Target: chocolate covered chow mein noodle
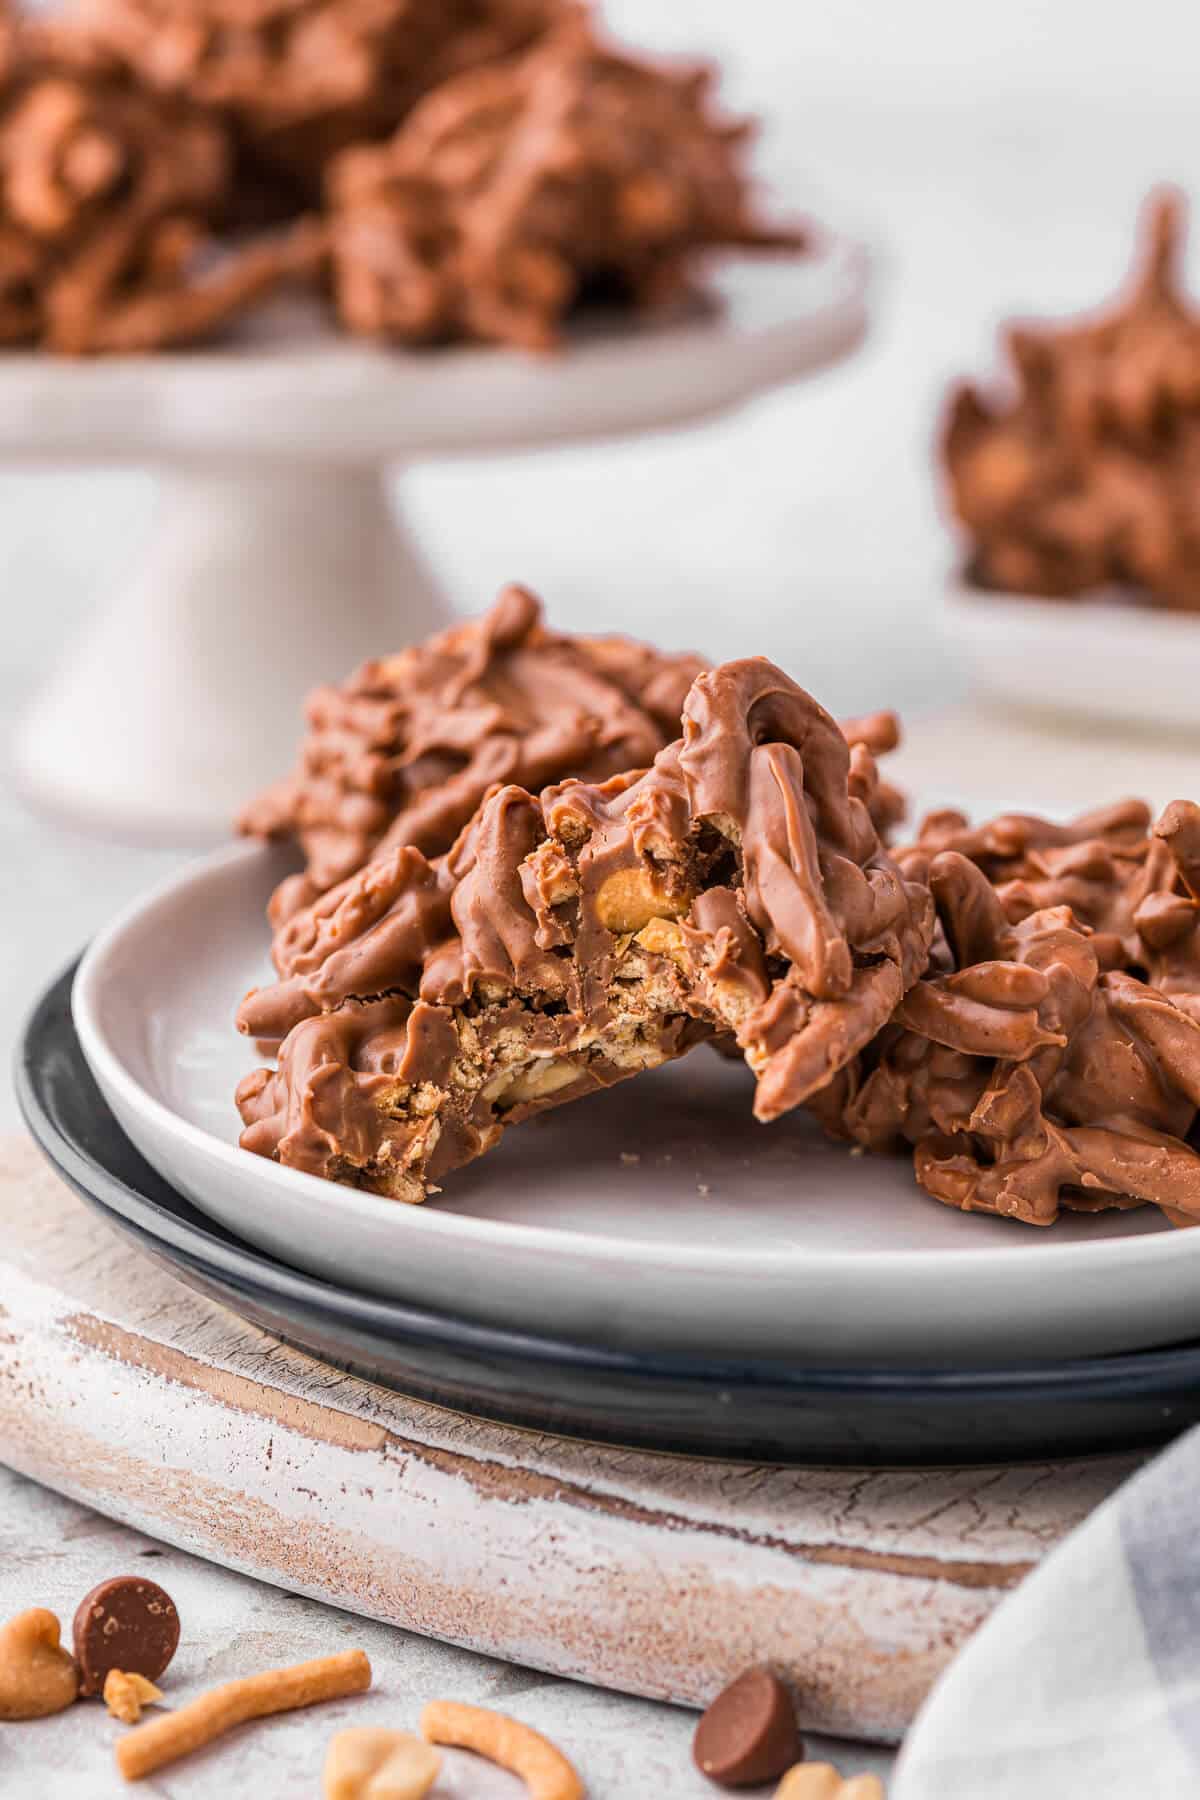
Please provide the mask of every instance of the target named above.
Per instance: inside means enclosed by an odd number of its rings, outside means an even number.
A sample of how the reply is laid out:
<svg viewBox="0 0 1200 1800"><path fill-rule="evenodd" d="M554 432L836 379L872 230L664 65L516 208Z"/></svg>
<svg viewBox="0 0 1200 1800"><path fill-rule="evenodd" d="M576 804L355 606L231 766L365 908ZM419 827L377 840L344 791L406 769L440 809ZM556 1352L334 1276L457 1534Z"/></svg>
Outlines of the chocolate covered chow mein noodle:
<svg viewBox="0 0 1200 1800"><path fill-rule="evenodd" d="M678 735L687 690L705 665L696 655L667 653L625 638L570 637L547 628L538 599L521 587L509 586L487 614L388 658L368 663L343 685L318 688L307 704L309 729L295 773L260 796L242 815L241 830L253 835L297 839L306 859L305 871L283 883L272 900L271 918L278 930L277 959L310 930L303 909L375 855L410 844L430 857L447 851L493 785L512 783L534 790L571 776L590 781L644 767ZM873 756L895 747L899 733L894 715L882 713L847 722L842 729L853 748L852 779L863 762L861 789L882 832L902 816L905 802L896 789L878 779Z"/></svg>
<svg viewBox="0 0 1200 1800"><path fill-rule="evenodd" d="M244 813L240 828L253 835L296 838L306 856L306 871L280 888L272 904L272 920L279 926L382 850L410 844L430 857L447 851L493 785L511 783L534 789L572 775L592 781L645 765L677 734L684 697L704 663L692 655L669 655L625 639L574 638L549 630L536 597L515 585L504 589L489 613L388 658L368 663L343 685L319 688L307 702L309 730L294 774L259 797Z"/></svg>
<svg viewBox="0 0 1200 1800"><path fill-rule="evenodd" d="M139 350L195 340L210 333L292 275L310 275L324 253L323 232L303 221L275 240L232 253L217 253L210 223L223 204L231 170L223 128L187 105L166 102L132 85L121 70L59 31L32 27L11 32L0 77L0 342L38 345L68 353Z"/></svg>
<svg viewBox="0 0 1200 1800"><path fill-rule="evenodd" d="M698 253L717 247L800 247L800 234L765 227L753 213L740 159L747 126L718 120L709 104L710 70L676 73L619 54L599 44L585 18L576 14L525 55L462 75L429 95L389 142L381 147L351 149L331 167L334 285L342 320L354 332L403 342L474 339L545 349L559 342L565 317L590 296L646 306L676 296L688 285Z"/></svg>
<svg viewBox="0 0 1200 1800"><path fill-rule="evenodd" d="M257 1070L238 1089L245 1147L290 1165L406 1200L422 1200L430 1182L488 1149L511 1123L675 1057L706 1037L733 1037L757 1079L755 1113L769 1121L816 1092L882 1027L924 966L934 922L927 888L904 878L883 849L869 812L871 760L863 745L853 756L839 728L807 694L765 660L752 658L699 675L683 704L683 735L659 753L650 769L594 783L571 781L535 796L511 785L491 795L448 854L432 862L410 845L383 854L311 908L306 941L290 945L276 985L247 996L238 1023L251 1037L280 1044L278 1071Z"/></svg>
<svg viewBox="0 0 1200 1800"><path fill-rule="evenodd" d="M1069 907L1076 921L1089 931L1101 968L1127 971L1165 994L1200 1022L1200 811L1191 803L1174 801L1152 829L1150 809L1142 801L1126 800L1061 824L1022 814L1003 815L977 828L956 812L933 813L923 823L913 850L905 859L909 867L946 849L966 855L989 877L1006 918L1015 924L1042 907Z"/></svg>
<svg viewBox="0 0 1200 1800"><path fill-rule="evenodd" d="M1184 204L1168 192L1154 198L1148 212L1145 261L1128 299L1101 318L1066 325L1013 325L1006 335L1013 377L1010 391L988 396L972 385L959 388L951 403L943 439L951 508L969 537L968 575L981 586L1063 598L1077 597L1110 584L1125 584L1151 604L1194 610L1200 607L1200 313L1184 292L1180 273Z"/></svg>
<svg viewBox="0 0 1200 1800"><path fill-rule="evenodd" d="M1163 815L1152 838L1133 803L1061 828L1015 815L974 832L944 815L899 862L911 880L925 875L936 901L939 925L929 972L901 1001L892 1023L813 1103L828 1129L875 1151L911 1144L917 1181L946 1204L1046 1226L1064 1206L1083 1210L1152 1202L1173 1214L1200 1218L1200 1157L1188 1142L1200 1094L1200 808L1177 801ZM967 852L930 846L957 835Z"/></svg>

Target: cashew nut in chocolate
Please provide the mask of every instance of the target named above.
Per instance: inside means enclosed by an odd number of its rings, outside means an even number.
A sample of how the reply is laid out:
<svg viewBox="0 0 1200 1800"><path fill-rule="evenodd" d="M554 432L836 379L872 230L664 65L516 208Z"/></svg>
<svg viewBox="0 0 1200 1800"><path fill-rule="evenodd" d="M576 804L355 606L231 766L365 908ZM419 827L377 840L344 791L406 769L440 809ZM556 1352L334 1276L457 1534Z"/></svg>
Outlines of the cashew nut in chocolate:
<svg viewBox="0 0 1200 1800"><path fill-rule="evenodd" d="M1183 290L1180 270L1185 209L1179 196L1163 192L1148 207L1145 259L1128 299L1105 316L1066 325L1013 325L1005 337L1012 366L1013 392L989 396L966 384L955 393L949 409L943 443L950 502L969 542L968 574L981 587L1070 599L1113 584L1126 585L1151 604L1194 610L1200 607L1200 315Z"/></svg>
<svg viewBox="0 0 1200 1800"><path fill-rule="evenodd" d="M804 234L766 227L754 216L740 159L748 127L716 119L709 106L711 69L679 74L622 56L598 43L584 15L571 13L560 27L521 56L464 73L427 96L386 145L349 149L330 170L335 291L343 322L354 332L411 342L472 338L545 350L559 341L565 317L582 301L595 297L643 306L675 298L688 286L698 252L718 247L798 249Z"/></svg>
<svg viewBox="0 0 1200 1800"><path fill-rule="evenodd" d="M916 847L896 854L909 879L928 879L940 923L927 975L906 994L886 1031L812 1103L829 1129L872 1150L912 1144L917 1180L945 1203L1046 1226L1064 1206L1085 1210L1152 1202L1173 1213L1200 1217L1200 1157L1189 1142L1200 1097L1200 807L1175 801L1149 834L1146 810L1131 802L1062 827L1014 815L973 832L957 814L928 821Z"/></svg>
<svg viewBox="0 0 1200 1800"><path fill-rule="evenodd" d="M495 1144L508 1124L677 1056L708 1037L733 1037L757 1079L755 1113L770 1121L818 1091L888 1020L925 965L934 923L928 888L904 877L882 846L868 808L874 763L863 743L852 752L835 722L801 689L764 659L749 659L698 675L683 704L683 735L660 751L650 768L597 782L567 781L535 795L510 784L490 796L447 854L432 862L412 844L394 846L307 910L304 930L282 947L279 982L246 998L238 1023L252 1037L279 1045L278 1071L258 1070L239 1087L244 1147L308 1171L415 1202L443 1175Z"/></svg>
<svg viewBox="0 0 1200 1800"><path fill-rule="evenodd" d="M379 852L411 844L430 857L446 852L494 784L512 783L534 790L571 776L592 782L644 767L678 734L685 695L705 663L695 655L666 653L624 638L570 637L547 628L540 603L525 589L510 585L487 614L386 659L368 663L343 686L318 688L307 704L309 731L294 774L259 797L242 815L241 830L254 835L297 839L306 857L305 871L284 881L272 900L271 919L280 934L275 956L282 969L292 938L309 930L301 911ZM872 756L894 748L899 738L895 716L882 713L847 722L842 729L852 747L852 781L863 758L862 792L882 833L904 816L904 797L877 776Z"/></svg>

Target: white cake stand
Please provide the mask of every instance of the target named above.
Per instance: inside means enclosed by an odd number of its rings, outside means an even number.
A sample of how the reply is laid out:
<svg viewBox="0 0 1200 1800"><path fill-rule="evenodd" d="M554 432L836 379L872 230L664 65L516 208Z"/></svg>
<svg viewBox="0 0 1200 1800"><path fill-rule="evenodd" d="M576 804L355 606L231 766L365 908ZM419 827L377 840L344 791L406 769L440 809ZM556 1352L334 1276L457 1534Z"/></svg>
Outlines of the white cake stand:
<svg viewBox="0 0 1200 1800"><path fill-rule="evenodd" d="M384 487L390 464L452 453L541 446L669 427L709 417L827 363L856 344L866 323L867 257L859 245L830 238L809 258L738 259L715 275L709 302L651 321L580 328L564 353L540 358L482 348L401 353L337 337L312 310L298 307L265 315L224 348L76 363L23 353L0 361L0 457L19 462L153 464L160 476L159 518L151 544L131 554L129 582L84 635L20 724L15 745L17 781L34 801L87 826L159 841L201 841L223 833L246 796L291 766L307 689L427 632L445 615L438 593ZM519 566L496 570L497 583L519 572Z"/></svg>

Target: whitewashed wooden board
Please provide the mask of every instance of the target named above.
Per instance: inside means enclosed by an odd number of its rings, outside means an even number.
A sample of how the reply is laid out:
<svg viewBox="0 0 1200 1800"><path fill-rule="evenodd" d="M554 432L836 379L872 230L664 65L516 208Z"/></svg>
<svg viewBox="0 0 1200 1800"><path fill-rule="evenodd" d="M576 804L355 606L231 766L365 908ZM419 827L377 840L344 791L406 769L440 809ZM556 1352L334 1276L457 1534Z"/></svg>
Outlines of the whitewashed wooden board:
<svg viewBox="0 0 1200 1800"><path fill-rule="evenodd" d="M700 1706L750 1661L771 1660L795 1682L802 1722L813 1729L894 1741L955 1649L1042 1556L1136 1466L1130 1457L988 1470L893 1471L799 1470L680 1459L539 1436L444 1412L317 1363L193 1294L117 1239L65 1189L24 1139L0 1148L0 1460L100 1512L226 1567L394 1625L543 1670L634 1693Z"/></svg>

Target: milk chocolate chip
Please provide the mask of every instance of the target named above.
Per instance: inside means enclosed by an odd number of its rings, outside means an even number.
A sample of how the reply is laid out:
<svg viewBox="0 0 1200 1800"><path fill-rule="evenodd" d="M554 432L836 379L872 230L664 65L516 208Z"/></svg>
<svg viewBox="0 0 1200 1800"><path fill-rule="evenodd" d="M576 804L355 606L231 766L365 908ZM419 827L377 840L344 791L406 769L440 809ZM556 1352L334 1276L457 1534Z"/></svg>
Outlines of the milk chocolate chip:
<svg viewBox="0 0 1200 1800"><path fill-rule="evenodd" d="M693 1744L693 1755L696 1765L711 1781L731 1789L754 1786L775 1779L804 1757L803 1745L799 1739L791 1697L782 1682L766 1667L748 1669L715 1698L699 1722Z"/></svg>
<svg viewBox="0 0 1200 1800"><path fill-rule="evenodd" d="M80 1674L80 1692L87 1696L101 1693L109 1671L117 1669L155 1682L171 1662L179 1642L180 1624L175 1603L161 1587L145 1578L129 1575L113 1577L94 1588L80 1603L73 1622L74 1651Z"/></svg>

